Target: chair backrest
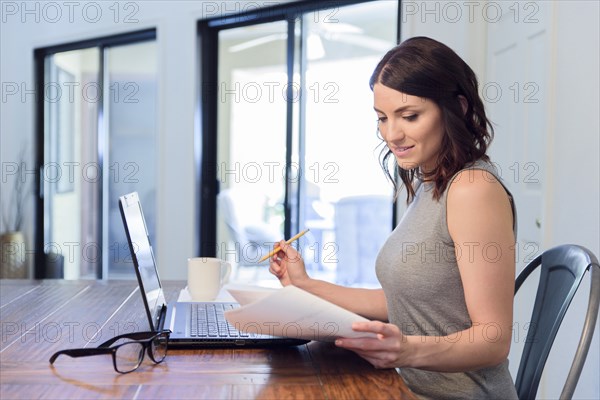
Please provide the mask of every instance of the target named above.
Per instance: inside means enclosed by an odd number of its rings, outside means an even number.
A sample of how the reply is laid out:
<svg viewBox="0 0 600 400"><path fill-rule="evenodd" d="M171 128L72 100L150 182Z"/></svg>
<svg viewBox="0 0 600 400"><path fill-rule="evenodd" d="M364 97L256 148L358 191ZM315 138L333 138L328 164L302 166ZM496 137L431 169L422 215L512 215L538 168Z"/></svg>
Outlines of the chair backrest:
<svg viewBox="0 0 600 400"><path fill-rule="evenodd" d="M266 223L261 220L263 213L256 201L256 196L252 197L252 193L242 189L224 189L217 195L218 212L228 228L230 239L235 244L236 262L239 265L250 266L256 266L260 258L271 250L274 243L281 239L282 236L275 227ZM225 249L224 254L227 254L230 250Z"/></svg>
<svg viewBox="0 0 600 400"><path fill-rule="evenodd" d="M232 189L224 189L217 195L217 203L223 219L228 229L233 241L242 245L248 242L248 240L246 236L242 225L240 222L235 205L235 201Z"/></svg>
<svg viewBox="0 0 600 400"><path fill-rule="evenodd" d="M600 300L600 267L594 254L585 248L577 245L561 245L545 251L525 267L516 280L515 294L524 281L537 267L541 265L540 279L524 348L515 384L519 399L535 399L540 379L551 348L563 318L587 270L591 269L590 297L582 334L573 362L560 398L571 399L587 355L594 331Z"/></svg>

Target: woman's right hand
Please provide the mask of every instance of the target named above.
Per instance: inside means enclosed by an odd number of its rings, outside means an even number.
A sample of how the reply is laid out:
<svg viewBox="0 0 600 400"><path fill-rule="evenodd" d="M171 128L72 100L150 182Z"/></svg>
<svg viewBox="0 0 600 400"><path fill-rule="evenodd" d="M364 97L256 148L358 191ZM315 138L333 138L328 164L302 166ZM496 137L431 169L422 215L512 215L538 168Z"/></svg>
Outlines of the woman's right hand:
<svg viewBox="0 0 600 400"><path fill-rule="evenodd" d="M302 282L310 279L306 271L305 265L300 253L289 244L282 240L278 243L275 244L275 247L279 246L281 250L271 257L269 271L278 278L283 286L286 286L291 284L295 286L301 286Z"/></svg>

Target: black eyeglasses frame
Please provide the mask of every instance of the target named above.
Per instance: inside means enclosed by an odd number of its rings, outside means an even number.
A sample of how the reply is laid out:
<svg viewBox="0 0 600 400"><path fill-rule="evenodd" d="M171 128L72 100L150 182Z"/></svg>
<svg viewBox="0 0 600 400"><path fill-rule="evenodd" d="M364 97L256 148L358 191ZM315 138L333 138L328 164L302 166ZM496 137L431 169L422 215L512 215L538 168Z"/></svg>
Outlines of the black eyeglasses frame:
<svg viewBox="0 0 600 400"><path fill-rule="evenodd" d="M167 329L159 331L134 332L120 335L112 338L104 342L97 347L93 348L81 348L60 350L52 355L49 361L52 366L58 356L63 354L74 358L107 354L111 354L115 371L119 373L124 374L137 370L142 363L144 358L144 354L147 353L151 360L156 364L160 364L166 357L168 349L168 342L171 331ZM143 346L139 359L135 367L130 370L124 371L118 369L116 356L117 350L121 347L133 343L137 343ZM153 341L158 338L164 340L165 350L165 357L159 360L155 359L152 349ZM130 339L132 340L111 347L112 344L123 339ZM164 336L164 338L159 337Z"/></svg>

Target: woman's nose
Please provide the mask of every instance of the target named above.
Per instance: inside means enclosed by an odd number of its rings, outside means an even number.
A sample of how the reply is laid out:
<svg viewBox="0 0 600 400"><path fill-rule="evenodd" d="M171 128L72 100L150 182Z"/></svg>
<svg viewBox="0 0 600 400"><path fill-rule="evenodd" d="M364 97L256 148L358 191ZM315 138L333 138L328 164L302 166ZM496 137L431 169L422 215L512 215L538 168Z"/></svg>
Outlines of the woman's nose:
<svg viewBox="0 0 600 400"><path fill-rule="evenodd" d="M401 141L404 139L405 135L404 130L402 126L403 125L397 122L393 121L388 124L387 128L387 132L383 135L386 141L391 141L389 142L397 141Z"/></svg>

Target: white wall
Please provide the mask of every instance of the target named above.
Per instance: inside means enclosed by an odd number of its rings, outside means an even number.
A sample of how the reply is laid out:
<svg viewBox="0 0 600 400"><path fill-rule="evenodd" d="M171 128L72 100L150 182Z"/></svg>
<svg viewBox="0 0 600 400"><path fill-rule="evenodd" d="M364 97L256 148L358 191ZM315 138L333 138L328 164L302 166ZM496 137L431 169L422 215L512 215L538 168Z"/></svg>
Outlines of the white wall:
<svg viewBox="0 0 600 400"><path fill-rule="evenodd" d="M159 70L159 164L157 210L157 239L160 250L158 262L163 279L185 279L185 260L194 250L195 211L193 156L194 109L197 84L196 21L201 18L246 7L243 2L226 2L158 1L135 1L136 8L121 9L116 22L113 2L89 2L101 8L102 16L96 21L95 7L84 10L87 3L81 2L71 11L59 1L61 19L51 8L44 9L44 2L29 2L31 13L24 13L22 2L1 2L0 46L2 91L0 107L0 165L15 160L22 142L29 144L28 169L33 165L34 121L33 95L22 92L12 95L5 93L6 83L15 83L27 90L33 90L33 49L94 37L156 27L160 61ZM553 14L554 54L548 64L551 69L553 112L549 117L549 129L546 145L548 183L545 188L545 213L542 244L545 248L562 243L577 243L589 247L596 255L600 255L599 134L599 53L598 46L600 9L597 2L558 1ZM425 3L405 1L402 8L407 19L403 26L403 37L427 35L445 42L465 58L484 82L485 66L486 21L480 17L465 23L467 9L461 20L456 20L451 8L443 9L443 2L428 2L428 14L421 6ZM567 330L578 322L577 314L585 311L586 288L582 288L556 341L560 344L551 355L539 396L558 398L565 363L575 347L578 334ZM598 328L575 398L600 398L598 378L600 371L598 338L600 333ZM28 203L25 227L29 248L33 247L33 203L31 197ZM9 190L2 182L1 201L5 203ZM248 3L270 5L274 1ZM128 14L131 21L123 22Z"/></svg>

